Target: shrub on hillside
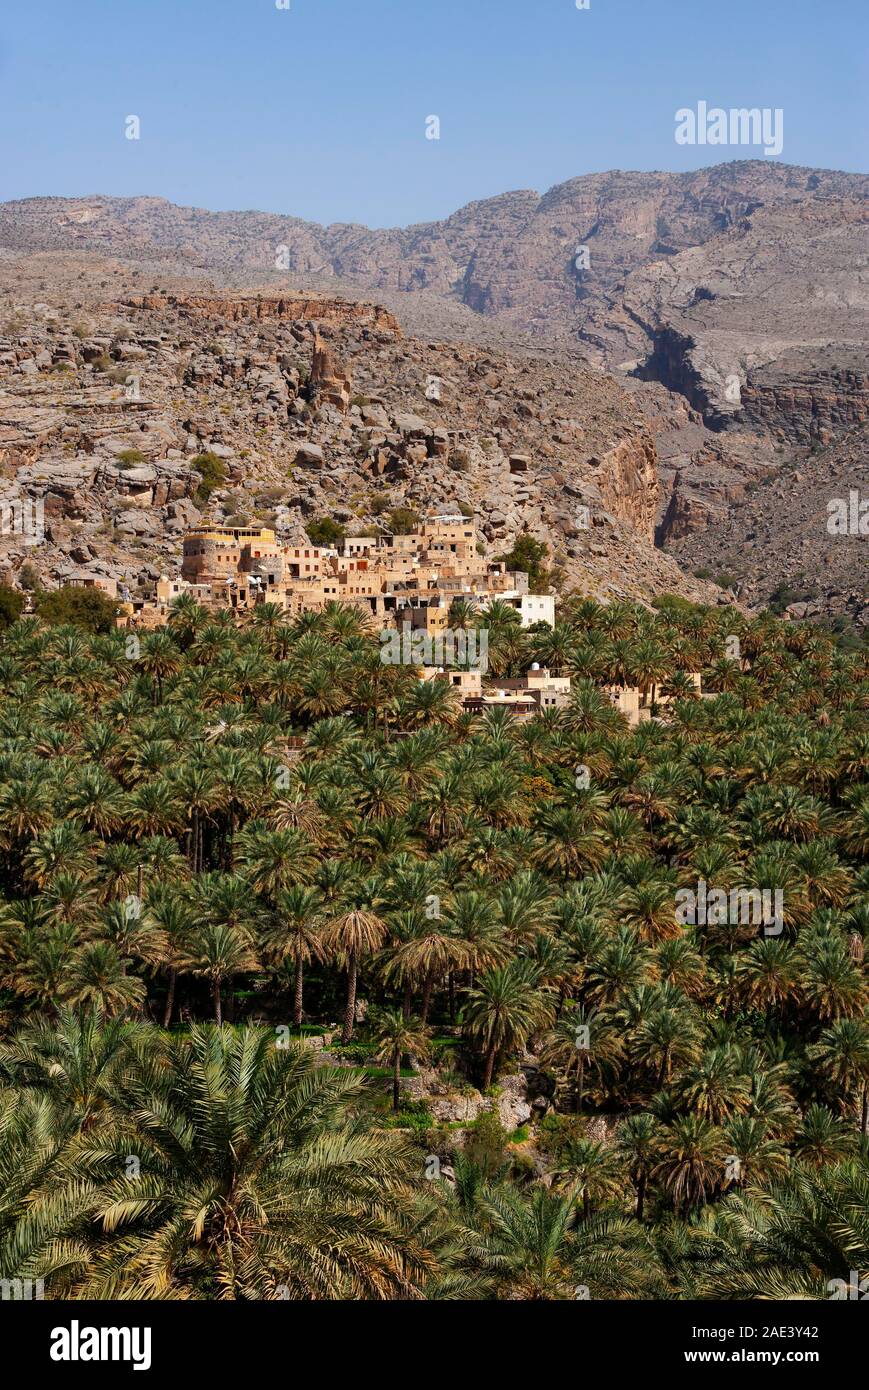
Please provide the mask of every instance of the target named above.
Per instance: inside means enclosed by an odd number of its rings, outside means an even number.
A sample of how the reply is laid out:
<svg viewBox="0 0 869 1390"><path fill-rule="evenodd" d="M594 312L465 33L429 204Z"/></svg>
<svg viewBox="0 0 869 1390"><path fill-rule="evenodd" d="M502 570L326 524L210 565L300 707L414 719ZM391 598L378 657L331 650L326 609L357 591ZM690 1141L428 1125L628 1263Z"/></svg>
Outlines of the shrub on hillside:
<svg viewBox="0 0 869 1390"><path fill-rule="evenodd" d="M36 597L36 611L44 623L54 626L70 624L94 633L108 633L113 629L117 607L116 602L97 589L65 586L57 590L40 592Z"/></svg>

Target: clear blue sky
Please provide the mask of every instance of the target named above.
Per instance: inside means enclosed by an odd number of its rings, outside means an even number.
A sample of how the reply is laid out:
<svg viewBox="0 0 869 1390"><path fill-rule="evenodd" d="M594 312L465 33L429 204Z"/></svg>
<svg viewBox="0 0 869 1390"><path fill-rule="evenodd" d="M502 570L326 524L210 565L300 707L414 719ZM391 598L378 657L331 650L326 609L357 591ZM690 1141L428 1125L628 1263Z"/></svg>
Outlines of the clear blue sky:
<svg viewBox="0 0 869 1390"><path fill-rule="evenodd" d="M710 106L783 108L785 163L865 171L869 106L869 0L591 0L590 10L577 10L575 0L290 0L290 10L277 10L274 0L8 0L0 27L0 200L38 195L151 194L212 209L266 209L322 222L355 221L386 227L444 216L469 201L512 189L545 188L578 174L615 168L684 170L760 152L676 145L674 111L704 99ZM124 138L126 116L140 116L141 140ZM424 138L428 115L441 118L441 140Z"/></svg>

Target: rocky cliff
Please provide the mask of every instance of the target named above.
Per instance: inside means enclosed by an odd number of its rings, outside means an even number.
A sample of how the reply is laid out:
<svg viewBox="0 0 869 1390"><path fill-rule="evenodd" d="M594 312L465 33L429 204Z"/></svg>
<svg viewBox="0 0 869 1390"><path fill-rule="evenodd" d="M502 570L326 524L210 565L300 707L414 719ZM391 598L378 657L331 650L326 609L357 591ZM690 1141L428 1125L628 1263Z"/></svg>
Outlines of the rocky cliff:
<svg viewBox="0 0 869 1390"><path fill-rule="evenodd" d="M653 546L660 491L653 423L660 388L623 384L568 351L537 355L403 336L397 323L376 305L309 296L266 299L243 293L198 293L187 283L163 291L104 297L115 270L98 258L84 257L76 271L42 256L38 270L43 301L25 303L19 288L14 317L0 326L0 500L21 494L43 503L46 543L35 548L15 534L0 541L0 557L13 577L26 560L47 583L61 582L76 565L144 586L176 560L182 531L201 519L276 522L295 534L314 518L331 517L352 531L376 529L381 518L397 505L424 511L458 505L477 513L487 554L502 554L525 532L544 541L565 585L607 597L675 592L718 602L720 591L690 576ZM203 454L218 473L203 490ZM34 271L26 256L17 267L23 285ZM64 287L51 303L51 267ZM66 276L71 276L79 300L70 304Z"/></svg>

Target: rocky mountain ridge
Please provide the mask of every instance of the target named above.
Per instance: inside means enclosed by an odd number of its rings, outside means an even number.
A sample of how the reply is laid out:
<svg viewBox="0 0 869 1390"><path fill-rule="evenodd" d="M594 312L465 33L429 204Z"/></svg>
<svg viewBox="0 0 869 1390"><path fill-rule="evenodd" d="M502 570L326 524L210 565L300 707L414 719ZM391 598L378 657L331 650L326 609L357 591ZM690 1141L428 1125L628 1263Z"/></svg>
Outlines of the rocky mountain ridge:
<svg viewBox="0 0 869 1390"><path fill-rule="evenodd" d="M660 490L654 435L636 393L574 356L548 362L466 344L405 337L386 310L323 295L279 300L251 294L203 294L188 287L101 298L114 267L86 257L87 273L75 281L80 300L30 305L27 320L0 324L0 487L8 499L19 491L42 501L47 544L33 548L16 535L2 542L7 569L13 577L26 560L51 584L81 566L144 586L177 559L180 534L201 520L276 523L289 535L299 535L310 520L329 516L353 531L376 528L383 514L403 505L421 512L457 503L477 513L489 554L502 553L524 532L545 540L565 585L608 597L677 591L716 602L720 591L688 576L653 546ZM203 479L203 458L220 461L218 482Z"/></svg>
<svg viewBox="0 0 869 1390"><path fill-rule="evenodd" d="M385 441L373 443L380 478L410 494L429 483L420 449L410 449L411 476L401 478L390 450L396 414L424 414L432 431L445 426L452 452L493 438L508 472L478 474L477 501L490 509L492 541L530 529L553 539L552 549L577 573L576 538L567 534L575 463L600 510L700 571L718 571L719 533L738 539L742 509L768 479L784 479L799 492L815 458L867 422L866 342L869 337L869 178L760 161L742 161L682 175L613 172L572 179L542 195L522 190L471 204L440 223L380 231L341 223L325 228L274 214L178 208L158 198L32 199L0 205L0 257L10 285L4 310L13 326L32 319L41 298L69 304L68 329L78 303L141 333L145 359L202 354L210 329L241 334L241 354L221 349L215 381L201 364L188 364L193 387L245 380L255 421L262 390L249 373L247 345L266 379L280 368L279 329L313 355L314 324L326 322L341 360L349 357L357 394L393 400ZM26 381L0 398L0 449L25 461L55 438L62 408L61 436L112 438L113 405L105 400L57 401L38 383ZM448 404L419 403L420 382L440 369L435 354L446 351L495 362L510 390L514 371L553 376L527 440L514 429L517 409L491 390ZM563 462L564 442L590 433L587 403L616 388L625 425L544 480L544 506L531 485L540 458ZM821 546L804 535L798 560L814 576L823 612L827 570ZM265 473L272 467L250 439L248 408L231 408L238 437L225 446L246 450ZM659 552L643 553L642 571L656 585L678 586ZM442 443L430 434L410 442L425 446L425 460L443 458ZM86 397L95 386L85 357L73 364ZM407 363L383 358L404 331ZM531 459L530 477L519 487L521 463L508 470L512 453ZM746 581L743 592L762 602L764 585ZM168 321L175 336L169 348L159 339ZM368 379L372 361L384 370L381 379ZM342 451L328 438L325 459ZM559 517L549 501L561 489ZM115 369L127 359L111 350Z"/></svg>

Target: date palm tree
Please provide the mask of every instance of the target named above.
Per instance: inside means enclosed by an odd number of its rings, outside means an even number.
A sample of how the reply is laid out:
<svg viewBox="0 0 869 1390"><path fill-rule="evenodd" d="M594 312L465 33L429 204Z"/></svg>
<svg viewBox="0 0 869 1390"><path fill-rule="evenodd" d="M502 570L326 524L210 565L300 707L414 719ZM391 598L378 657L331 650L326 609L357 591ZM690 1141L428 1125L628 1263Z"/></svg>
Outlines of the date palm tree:
<svg viewBox="0 0 869 1390"><path fill-rule="evenodd" d="M65 1004L54 1020L38 1018L29 1023L8 1042L0 1045L0 1073L10 1082L50 1101L58 1121L58 1135L70 1126L75 1130L89 1130L104 1123L112 1110L120 1070L129 1057L131 1048L146 1037L146 1029L122 1017L108 1018L98 1008L91 1010L74 1009Z"/></svg>
<svg viewBox="0 0 869 1390"><path fill-rule="evenodd" d="M142 980L127 973L125 963L116 946L111 941L95 941L81 947L71 958L68 980L60 996L77 1007L97 1010L111 1017L138 1010L145 997L145 987Z"/></svg>
<svg viewBox="0 0 869 1390"><path fill-rule="evenodd" d="M301 1030L304 1014L304 969L312 960L323 961L326 953L322 935L322 920L323 898L318 889L300 884L295 884L277 894L274 913L269 915L260 939L265 954L278 962L292 959L294 970L293 1025Z"/></svg>
<svg viewBox="0 0 869 1390"><path fill-rule="evenodd" d="M164 944L163 961L168 973L167 992L162 1022L164 1029L169 1028L173 1018L178 971L183 968L193 931L194 917L192 906L188 898L174 886L163 885L150 891L145 908L146 919L161 936Z"/></svg>
<svg viewBox="0 0 869 1390"><path fill-rule="evenodd" d="M572 1111L576 1114L582 1113L587 1072L593 1075L602 1081L610 1071L616 1068L623 1055L623 1041L614 1016L603 1010L588 1010L573 1004L561 1013L544 1040L540 1060L546 1068L553 1068L566 1079L570 1087Z"/></svg>
<svg viewBox="0 0 869 1390"><path fill-rule="evenodd" d="M616 1134L616 1151L626 1167L629 1178L635 1189L637 1197L635 1215L637 1221L642 1224L644 1217L644 1206L649 1180L659 1158L661 1143L661 1128L655 1116L647 1112L640 1112L629 1116L619 1124Z"/></svg>
<svg viewBox="0 0 869 1390"><path fill-rule="evenodd" d="M257 893L270 900L291 886L311 882L317 862L314 850L304 833L294 829L272 830L260 822L251 822L239 836L237 858L239 871Z"/></svg>
<svg viewBox="0 0 869 1390"><path fill-rule="evenodd" d="M145 636L141 641L137 663L141 670L151 678L152 688L152 701L155 706L162 704L165 680L177 673L181 666L181 655L178 647L169 631L156 631Z"/></svg>
<svg viewBox="0 0 869 1390"><path fill-rule="evenodd" d="M40 1279L60 1295L85 1274L90 1265L91 1253L88 1242L81 1236L82 1225L88 1211L88 1202L79 1192L57 1194L57 1168L73 1129L70 1122L61 1118L51 1099L28 1091L0 1088L0 1280L19 1281L24 1286Z"/></svg>
<svg viewBox="0 0 869 1390"><path fill-rule="evenodd" d="M663 1129L661 1136L661 1156L652 1173L672 1195L674 1209L686 1214L693 1206L707 1202L713 1191L724 1183L726 1176L726 1158L724 1136L719 1128L700 1115L690 1114L675 1119Z"/></svg>
<svg viewBox="0 0 869 1390"><path fill-rule="evenodd" d="M345 1011L342 1033L342 1043L346 1044L352 1040L355 1020L358 972L361 961L382 947L388 935L387 925L372 907L354 906L325 922L322 937L324 947L347 966L347 989Z"/></svg>
<svg viewBox="0 0 869 1390"><path fill-rule="evenodd" d="M422 1296L426 1279L438 1268L408 1180L415 1160L399 1134L367 1128L353 1113L362 1083L355 1072L317 1065L308 1048L277 1049L273 1035L249 1029L239 1032L195 1025L189 1034L132 1057L116 1093L116 1128L93 1145L83 1138L71 1157L76 1180L88 1183L95 1219L104 1235L78 1292L82 1297L188 1298L241 1299L414 1299ZM139 1158L137 1177L127 1177L126 1158L132 1152Z"/></svg>
<svg viewBox="0 0 869 1390"><path fill-rule="evenodd" d="M810 1056L821 1071L842 1093L843 1108L855 1106L859 1096L862 1105L861 1130L864 1136L869 1134L869 1022L864 1018L839 1018L822 1032L817 1044L810 1049Z"/></svg>
<svg viewBox="0 0 869 1390"><path fill-rule="evenodd" d="M259 971L260 965L249 932L243 923L225 917L219 910L212 915L206 911L206 915L196 920L187 943L181 953L181 968L208 980L211 986L215 1019L219 1026L222 1022L222 985L236 974Z"/></svg>
<svg viewBox="0 0 869 1390"><path fill-rule="evenodd" d="M552 1193L538 1186L529 1197L515 1189L502 1186L478 1198L476 1223L481 1229L478 1239L468 1238L465 1257L494 1279L501 1298L525 1301L561 1301L588 1298L632 1298L654 1289L654 1252L642 1229L619 1216L603 1215L579 1222L574 1192Z"/></svg>
<svg viewBox="0 0 869 1390"><path fill-rule="evenodd" d="M723 1202L715 1227L723 1243L704 1283L704 1297L748 1299L813 1299L848 1298L854 1271L869 1270L869 1179L864 1165L844 1163L817 1170L796 1167L764 1191L734 1194Z"/></svg>
<svg viewBox="0 0 869 1390"><path fill-rule="evenodd" d="M405 1055L416 1060L426 1059L430 1053L429 1034L424 1025L413 1018L406 1018L401 1010L384 1010L377 1013L372 1020L377 1047L374 1055L377 1061L392 1068L392 1108L396 1113L400 1107L400 1076L401 1058Z"/></svg>
<svg viewBox="0 0 869 1390"><path fill-rule="evenodd" d="M482 977L477 988L469 990L463 1010L463 1022L469 1036L479 1043L484 1053L483 1090L488 1089L492 1082L496 1061L499 1056L517 1046L523 1046L534 1032L544 1027L553 1014L552 1002L538 989L536 973L527 962L514 961L500 969L494 969Z"/></svg>

